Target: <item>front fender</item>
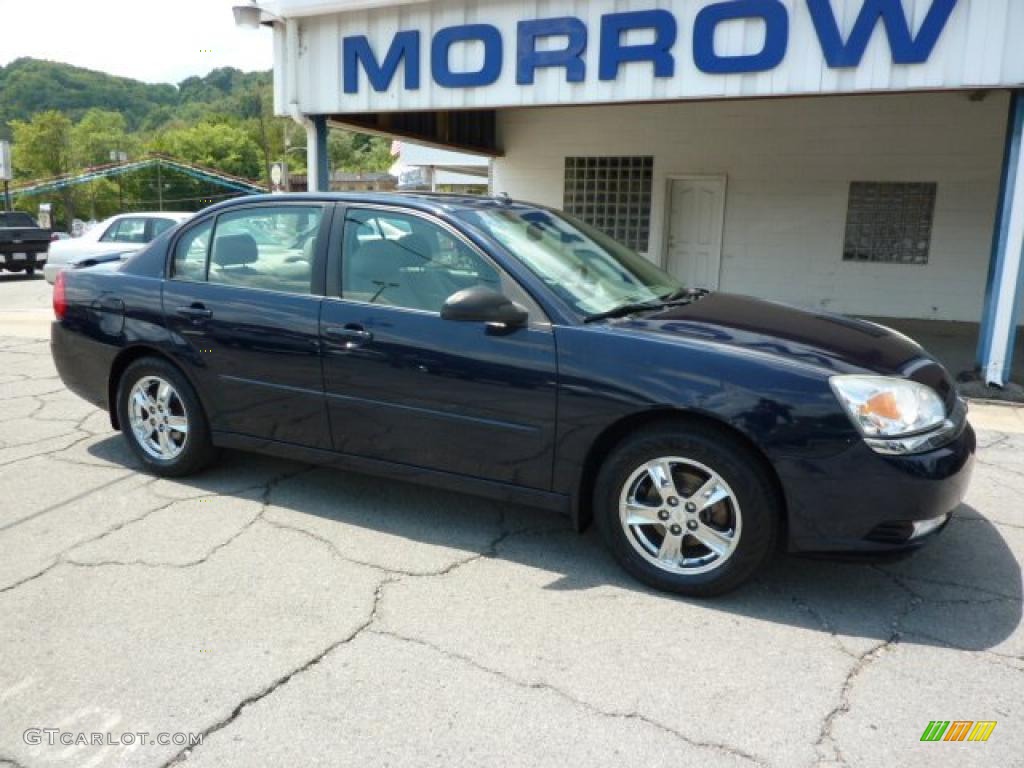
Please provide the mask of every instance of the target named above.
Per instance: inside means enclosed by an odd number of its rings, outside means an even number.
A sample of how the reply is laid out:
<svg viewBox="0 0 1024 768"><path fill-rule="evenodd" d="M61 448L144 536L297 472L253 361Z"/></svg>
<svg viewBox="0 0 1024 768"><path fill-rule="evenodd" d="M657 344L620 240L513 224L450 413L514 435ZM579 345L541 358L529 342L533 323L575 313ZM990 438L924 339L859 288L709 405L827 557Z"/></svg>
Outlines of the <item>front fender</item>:
<svg viewBox="0 0 1024 768"><path fill-rule="evenodd" d="M758 351L724 345L699 339L627 336L611 328L558 327L556 331L559 359L558 423L553 490L578 498L588 462L593 460L592 448L607 444L606 435L616 433L618 424L649 423L649 415L693 414L720 423L743 435L773 465L784 459L796 462L836 455L860 439L828 385L829 371Z"/></svg>

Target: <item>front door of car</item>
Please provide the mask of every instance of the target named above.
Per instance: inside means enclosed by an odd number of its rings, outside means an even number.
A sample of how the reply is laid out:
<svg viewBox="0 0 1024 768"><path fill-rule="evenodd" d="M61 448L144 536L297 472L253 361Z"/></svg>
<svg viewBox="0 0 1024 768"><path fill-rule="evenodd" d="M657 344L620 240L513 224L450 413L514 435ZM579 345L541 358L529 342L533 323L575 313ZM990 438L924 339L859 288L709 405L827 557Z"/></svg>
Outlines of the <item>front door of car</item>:
<svg viewBox="0 0 1024 768"><path fill-rule="evenodd" d="M556 358L553 334L542 312L513 280L447 224L422 214L390 208L349 207L343 212L344 227L332 237L331 260L341 255L340 269L331 269L321 319L325 386L335 449L345 453L542 489L550 489L556 412ZM530 324L508 332L479 322L460 322L440 318L443 301L461 289L482 284L502 292L529 310Z"/></svg>
<svg viewBox="0 0 1024 768"><path fill-rule="evenodd" d="M166 320L178 347L178 356L198 384L214 430L327 449L331 445L324 398L319 346L319 316L322 299L322 277L331 207L313 203L273 203L231 209L184 230L175 242L171 278L164 283L163 306Z"/></svg>

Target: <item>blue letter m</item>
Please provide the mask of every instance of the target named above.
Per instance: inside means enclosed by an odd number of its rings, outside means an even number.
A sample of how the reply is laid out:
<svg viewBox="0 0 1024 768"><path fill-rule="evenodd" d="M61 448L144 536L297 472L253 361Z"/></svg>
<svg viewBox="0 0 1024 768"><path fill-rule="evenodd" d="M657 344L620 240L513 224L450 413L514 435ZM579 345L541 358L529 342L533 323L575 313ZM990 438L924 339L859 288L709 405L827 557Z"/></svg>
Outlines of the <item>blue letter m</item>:
<svg viewBox="0 0 1024 768"><path fill-rule="evenodd" d="M958 0L934 0L916 37L913 37L900 0L866 0L847 41L843 43L830 0L806 0L827 63L830 67L837 68L858 66L880 17L888 37L894 62L900 64L922 63L928 59Z"/></svg>
<svg viewBox="0 0 1024 768"><path fill-rule="evenodd" d="M343 59L344 93L358 93L360 63L365 70L370 83L376 91L385 91L390 87L402 59L405 58L405 89L410 90L417 90L420 84L420 32L415 30L396 33L383 63L379 64L370 46L366 36L352 36L343 38Z"/></svg>

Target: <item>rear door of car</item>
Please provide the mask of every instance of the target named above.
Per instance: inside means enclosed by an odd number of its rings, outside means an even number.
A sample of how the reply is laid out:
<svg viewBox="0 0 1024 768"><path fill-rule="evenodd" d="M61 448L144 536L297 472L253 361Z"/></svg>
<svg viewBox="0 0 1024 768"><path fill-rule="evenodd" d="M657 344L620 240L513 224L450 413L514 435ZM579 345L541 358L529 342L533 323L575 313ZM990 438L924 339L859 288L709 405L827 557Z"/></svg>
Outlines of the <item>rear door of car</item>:
<svg viewBox="0 0 1024 768"><path fill-rule="evenodd" d="M230 208L182 229L173 242L169 279L165 281L163 300L164 315L178 345L178 353L201 388L213 430L320 448L330 448L319 347L319 323L327 240L333 206L318 202L274 202Z"/></svg>
<svg viewBox="0 0 1024 768"><path fill-rule="evenodd" d="M545 490L550 488L555 435L557 372L554 333L542 310L493 260L439 218L412 210L352 204L338 209L331 239L330 262L321 324L325 383L335 449L344 453ZM504 293L530 311L529 326L511 330L440 318L440 307L452 292L480 284Z"/></svg>

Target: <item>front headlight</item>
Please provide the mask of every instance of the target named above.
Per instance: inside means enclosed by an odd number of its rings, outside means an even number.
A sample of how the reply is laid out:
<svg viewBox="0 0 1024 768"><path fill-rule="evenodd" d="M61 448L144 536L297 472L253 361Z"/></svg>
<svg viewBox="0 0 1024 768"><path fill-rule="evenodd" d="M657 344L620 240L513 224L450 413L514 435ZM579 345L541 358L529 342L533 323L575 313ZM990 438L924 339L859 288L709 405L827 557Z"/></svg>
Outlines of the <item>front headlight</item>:
<svg viewBox="0 0 1024 768"><path fill-rule="evenodd" d="M921 433L942 426L946 419L946 410L941 398L931 387L906 379L881 376L851 375L839 375L829 379L833 390L856 426L866 438L894 438Z"/></svg>

